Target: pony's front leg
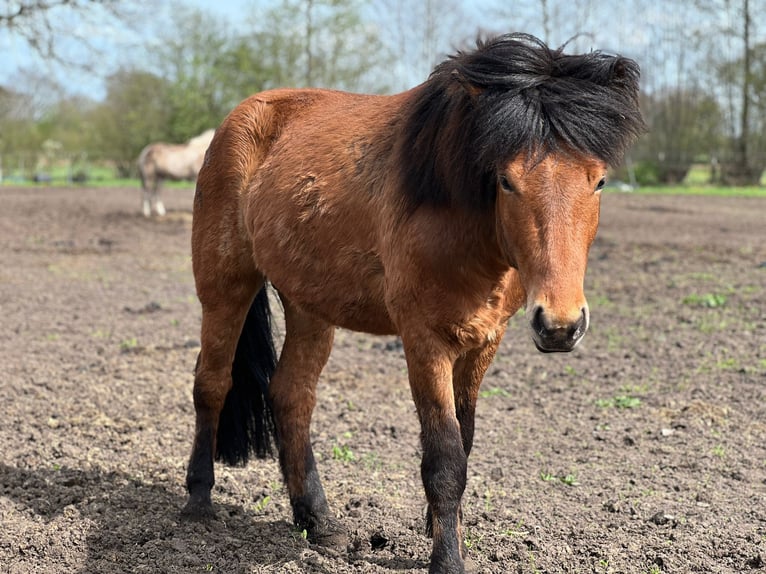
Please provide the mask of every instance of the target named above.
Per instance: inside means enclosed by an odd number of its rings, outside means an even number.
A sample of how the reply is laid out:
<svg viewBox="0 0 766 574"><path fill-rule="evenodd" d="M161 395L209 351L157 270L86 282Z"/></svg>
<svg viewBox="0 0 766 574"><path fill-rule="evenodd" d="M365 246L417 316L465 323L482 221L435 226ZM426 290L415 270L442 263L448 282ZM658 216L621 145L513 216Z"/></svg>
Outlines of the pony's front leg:
<svg viewBox="0 0 766 574"><path fill-rule="evenodd" d="M504 324L496 330L496 336L482 347L470 350L459 356L453 367L452 382L456 416L459 426L462 444L466 459L470 454L473 442L475 419L475 411L479 390L485 374L495 355L506 328ZM433 519L432 510L429 505L427 512L426 521L426 531L429 536L433 536ZM466 550L465 545L461 540L461 555L466 559ZM458 511L462 522L462 510Z"/></svg>
<svg viewBox="0 0 766 574"><path fill-rule="evenodd" d="M152 210L151 203L151 195L150 191L146 188L142 189L142 212L145 217L151 217Z"/></svg>
<svg viewBox="0 0 766 574"><path fill-rule="evenodd" d="M494 357L506 329L506 325L504 324L496 330L495 337L480 348L472 349L459 357L454 366L453 373L453 388L455 400L456 414L460 427L462 441L465 454L469 456L473 444L475 412L478 395L484 376Z"/></svg>
<svg viewBox="0 0 766 574"><path fill-rule="evenodd" d="M403 339L408 366L410 385L420 421L423 453L421 465L421 474L430 511L433 545L429 574L461 574L465 572L462 554L463 535L460 517L460 503L466 485L467 461L455 408L452 384L452 371L454 358L447 348L422 335L410 338L403 335Z"/></svg>
<svg viewBox="0 0 766 574"><path fill-rule="evenodd" d="M295 526L305 531L309 541L324 546L346 549L347 533L339 521L331 514L319 476L310 440L310 423L316 400L316 387L320 374L330 355L334 336L333 326L300 310L282 296L285 313L285 338L277 368L269 387L279 442L279 457L280 465L290 498Z"/></svg>

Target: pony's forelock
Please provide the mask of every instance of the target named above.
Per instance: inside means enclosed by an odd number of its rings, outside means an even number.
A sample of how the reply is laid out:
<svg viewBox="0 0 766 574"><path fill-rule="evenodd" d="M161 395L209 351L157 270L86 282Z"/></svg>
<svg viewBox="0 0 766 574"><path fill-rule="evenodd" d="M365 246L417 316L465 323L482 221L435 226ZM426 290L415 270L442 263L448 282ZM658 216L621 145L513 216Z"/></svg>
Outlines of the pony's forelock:
<svg viewBox="0 0 766 574"><path fill-rule="evenodd" d="M457 53L436 67L428 80L418 90L411 109L404 147L408 156L401 158L408 163L405 196L413 207L424 203L443 204L459 201L482 207L489 204L495 195L492 180L497 165L522 153L535 154L565 151L599 159L613 166L620 162L628 147L645 128L638 104L639 66L632 60L598 51L577 55L565 54L562 48L552 49L536 38L523 34L512 34L477 42L476 50Z"/></svg>

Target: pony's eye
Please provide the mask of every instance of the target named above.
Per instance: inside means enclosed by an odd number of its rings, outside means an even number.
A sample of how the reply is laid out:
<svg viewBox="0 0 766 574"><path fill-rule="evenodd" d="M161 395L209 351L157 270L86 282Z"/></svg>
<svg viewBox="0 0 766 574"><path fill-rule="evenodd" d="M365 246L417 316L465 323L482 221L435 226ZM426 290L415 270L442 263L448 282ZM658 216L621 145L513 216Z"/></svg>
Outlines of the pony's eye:
<svg viewBox="0 0 766 574"><path fill-rule="evenodd" d="M506 176L502 175L499 178L499 182L501 189L505 192L510 193L514 191L513 185L510 182Z"/></svg>
<svg viewBox="0 0 766 574"><path fill-rule="evenodd" d="M596 191L600 191L605 186L606 182L606 178L601 178L597 185L596 190Z"/></svg>

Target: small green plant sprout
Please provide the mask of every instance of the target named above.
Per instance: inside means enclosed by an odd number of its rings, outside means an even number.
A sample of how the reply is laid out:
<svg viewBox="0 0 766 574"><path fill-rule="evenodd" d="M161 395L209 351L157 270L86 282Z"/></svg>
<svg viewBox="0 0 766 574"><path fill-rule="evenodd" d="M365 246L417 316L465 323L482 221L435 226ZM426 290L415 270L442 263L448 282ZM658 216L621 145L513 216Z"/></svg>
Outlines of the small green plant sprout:
<svg viewBox="0 0 766 574"><path fill-rule="evenodd" d="M536 560L534 552L531 549L528 553L528 559L529 565L533 574L541 574L541 572L536 565Z"/></svg>
<svg viewBox="0 0 766 574"><path fill-rule="evenodd" d="M573 376L577 373L576 372L575 368L570 365L566 365L564 368L564 373L569 376Z"/></svg>
<svg viewBox="0 0 766 574"><path fill-rule="evenodd" d="M566 475L560 479L562 483L566 484L568 486L576 486L580 485L576 478L576 475L572 474L568 474Z"/></svg>
<svg viewBox="0 0 766 574"><path fill-rule="evenodd" d="M716 456L722 459L725 455L725 448L723 445L719 444L715 446L714 446L712 450L712 453Z"/></svg>
<svg viewBox="0 0 766 574"><path fill-rule="evenodd" d="M120 349L123 351L128 351L134 349L138 346L138 342L137 338L133 337L128 339L123 340L120 344Z"/></svg>
<svg viewBox="0 0 766 574"><path fill-rule="evenodd" d="M718 293L708 293L706 294L692 294L683 298L682 303L686 305L709 308L716 308L724 306L727 301L726 295Z"/></svg>
<svg viewBox="0 0 766 574"><path fill-rule="evenodd" d="M520 519L514 526L507 528L503 531L503 535L513 538L522 537L527 536L530 532L524 528L524 520Z"/></svg>
<svg viewBox="0 0 766 574"><path fill-rule="evenodd" d="M212 572L214 567L213 566L213 565L209 563L204 566L203 570L207 572Z"/></svg>
<svg viewBox="0 0 766 574"><path fill-rule="evenodd" d="M627 395L618 395L614 397L606 399L597 399L596 404L598 407L605 408L630 409L639 407L642 403L640 398Z"/></svg>
<svg viewBox="0 0 766 574"><path fill-rule="evenodd" d="M571 473L564 476L558 476L554 474L549 472L541 471L540 477L543 481L550 482L554 482L559 481L569 486L578 486L579 484L576 478L576 475Z"/></svg>
<svg viewBox="0 0 766 574"><path fill-rule="evenodd" d="M543 481L550 482L557 480L557 477L553 474L545 471L541 471L540 473L540 477Z"/></svg>
<svg viewBox="0 0 766 574"><path fill-rule="evenodd" d="M464 541L466 548L470 549L481 543L483 536L474 536L470 529L466 527L464 537Z"/></svg>
<svg viewBox="0 0 766 574"><path fill-rule="evenodd" d="M308 534L306 529L300 529L296 528L292 530L291 534L294 540L298 540L301 539L305 541L308 537Z"/></svg>
<svg viewBox="0 0 766 574"><path fill-rule="evenodd" d="M504 389L498 387L494 387L485 390L481 390L479 394L481 398L500 397L509 397L510 393Z"/></svg>
<svg viewBox="0 0 766 574"><path fill-rule="evenodd" d="M270 496L267 495L258 501L254 506L254 510L259 513L263 511L268 505L270 501Z"/></svg>
<svg viewBox="0 0 766 574"><path fill-rule="evenodd" d="M728 357L717 361L716 366L719 370L734 370L739 368L739 364L736 358Z"/></svg>
<svg viewBox="0 0 766 574"><path fill-rule="evenodd" d="M346 445L341 445L335 444L332 448L332 457L333 459L341 461L345 463L355 461L355 456L350 448Z"/></svg>
<svg viewBox="0 0 766 574"><path fill-rule="evenodd" d="M484 500L484 510L487 512L491 512L493 507L492 498L493 500L493 494L491 489L487 488L485 491L483 496Z"/></svg>
<svg viewBox="0 0 766 574"><path fill-rule="evenodd" d="M641 405L641 399L639 398L626 395L620 395L614 398L615 403L615 407L619 409L627 409L636 408Z"/></svg>

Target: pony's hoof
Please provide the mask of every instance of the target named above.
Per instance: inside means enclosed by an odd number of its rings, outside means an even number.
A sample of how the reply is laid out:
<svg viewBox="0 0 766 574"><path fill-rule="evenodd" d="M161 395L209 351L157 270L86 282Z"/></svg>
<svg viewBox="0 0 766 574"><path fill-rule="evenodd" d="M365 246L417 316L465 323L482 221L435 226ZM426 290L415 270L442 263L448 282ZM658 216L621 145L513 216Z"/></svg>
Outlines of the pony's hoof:
<svg viewBox="0 0 766 574"><path fill-rule="evenodd" d="M320 524L316 526L307 532L307 538L310 543L329 549L340 551L345 551L349 543L349 537L347 531L340 521L333 518L327 518Z"/></svg>
<svg viewBox="0 0 766 574"><path fill-rule="evenodd" d="M180 513L182 519L194 521L206 521L215 518L215 511L209 498L210 497L200 497L190 496L190 497L186 504Z"/></svg>

